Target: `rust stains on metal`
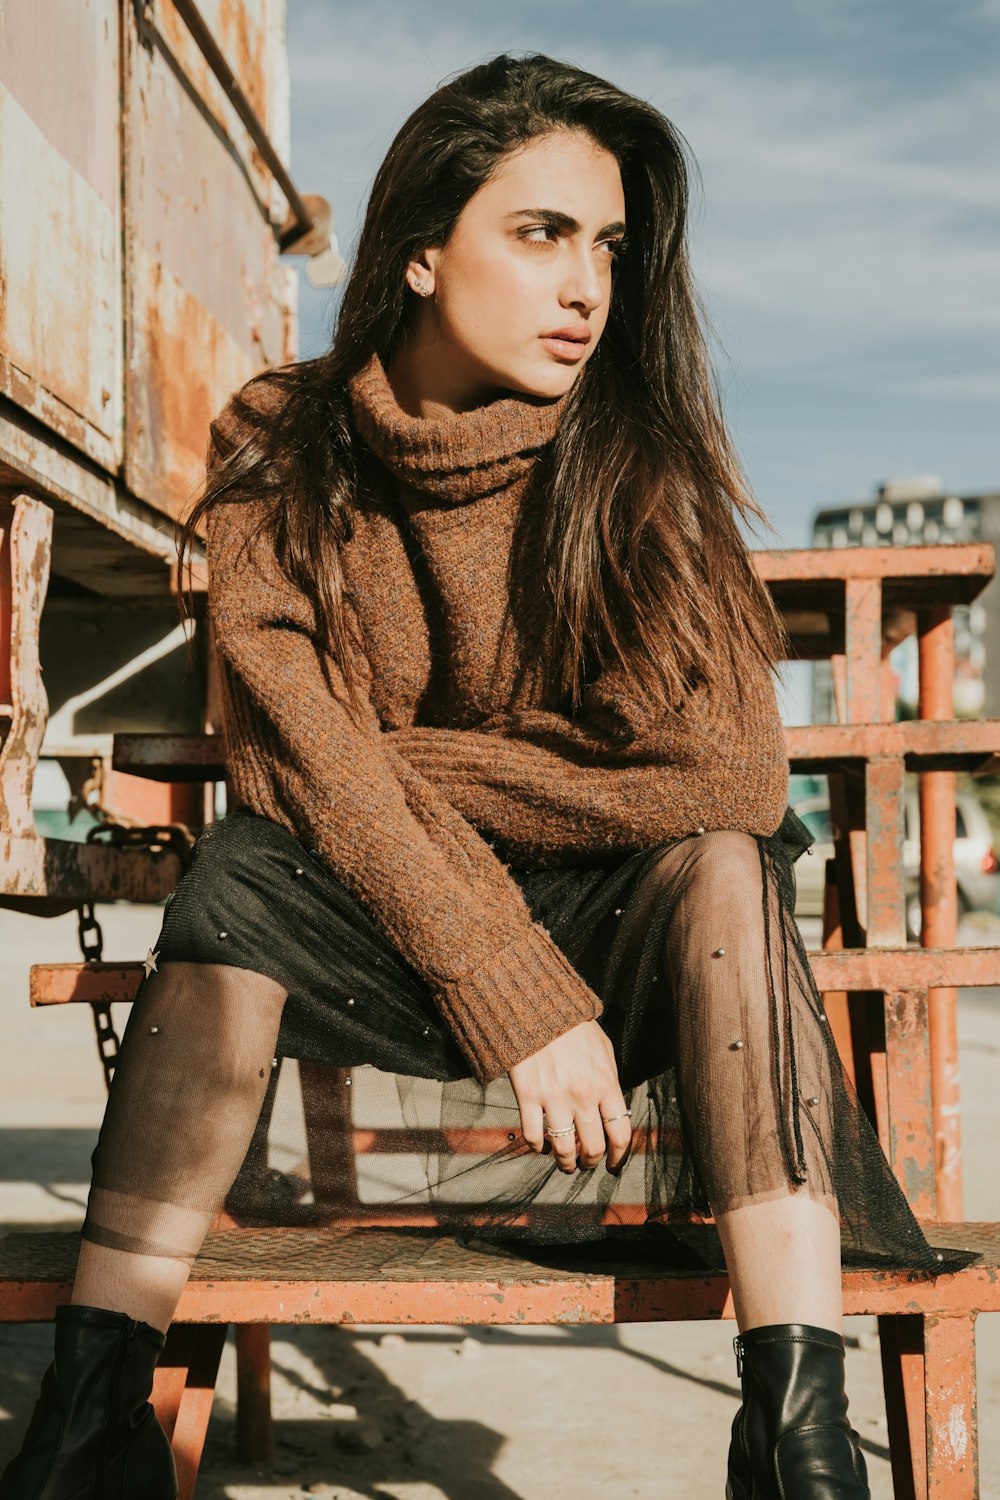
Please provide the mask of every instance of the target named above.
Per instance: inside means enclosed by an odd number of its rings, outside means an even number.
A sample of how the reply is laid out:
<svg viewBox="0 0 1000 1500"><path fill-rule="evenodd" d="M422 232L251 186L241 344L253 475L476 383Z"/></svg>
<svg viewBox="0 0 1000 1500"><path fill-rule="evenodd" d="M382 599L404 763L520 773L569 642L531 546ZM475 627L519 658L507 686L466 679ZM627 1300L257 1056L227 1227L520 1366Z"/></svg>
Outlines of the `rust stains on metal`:
<svg viewBox="0 0 1000 1500"><path fill-rule="evenodd" d="M847 578L845 585L845 646L847 685L848 723L876 723L880 718L881 699L880 688L880 666L882 651L882 581L878 578Z"/></svg>
<svg viewBox="0 0 1000 1500"><path fill-rule="evenodd" d="M956 826L956 778L953 766L923 773L919 779L921 874L921 942L925 947L944 948L955 945L958 925L957 888L954 860L954 841ZM957 1021L957 990L953 985L936 989L929 997L934 1135L940 1213L946 1218L962 1217L962 1162ZM946 605L926 604L918 613L919 713L926 720L951 719L954 710L953 693L955 662L954 621Z"/></svg>
<svg viewBox="0 0 1000 1500"><path fill-rule="evenodd" d="M839 581L847 579L879 579L887 583L900 578L941 578L947 582L960 575L992 577L995 570L994 548L990 543L948 544L915 546L857 547L838 549L773 549L756 555L761 576L772 583L784 580ZM934 597L939 600L942 590L935 586Z"/></svg>
<svg viewBox="0 0 1000 1500"><path fill-rule="evenodd" d="M865 768L865 797L867 818L866 873L867 912L866 917L867 941L869 946L902 946L906 940L904 908L903 865L904 819L904 761L902 756L871 759Z"/></svg>
<svg viewBox="0 0 1000 1500"><path fill-rule="evenodd" d="M786 744L795 770L814 769L825 772L851 768L877 758L901 757L908 770L933 769L936 760L983 773L992 770L995 761L1000 769L999 735L994 721L959 720L950 722L914 721L870 725L832 724L787 727L785 732Z"/></svg>
<svg viewBox="0 0 1000 1500"><path fill-rule="evenodd" d="M108 439L114 438L116 413L100 394L103 389L116 389L120 382L120 230L118 217L99 194L48 141L26 110L0 87L0 204L4 204L0 237L0 283L7 289L0 301L0 347L7 369L5 381L13 398L34 411L43 403L42 391L56 400L50 414L73 413ZM108 135L107 149L117 151L117 107L103 122Z"/></svg>
<svg viewBox="0 0 1000 1500"><path fill-rule="evenodd" d="M254 110L264 123L268 123L269 100L266 89L267 6L248 5L245 0L220 0L216 15L216 23L220 48L238 78Z"/></svg>
<svg viewBox="0 0 1000 1500"><path fill-rule="evenodd" d="M927 1494L954 1500L974 1500L979 1494L979 1480L974 1320L968 1316L924 1318L924 1354L928 1399L926 1417L927 1453Z"/></svg>
<svg viewBox="0 0 1000 1500"><path fill-rule="evenodd" d="M11 723L0 750L0 839L8 846L7 860L15 843L36 837L31 802L33 779L48 717L48 701L43 682L38 648L39 622L47 588L53 512L42 501L24 495L12 502L0 502L0 523L4 534L2 555L4 574L0 589L0 611L3 617L0 642L6 644L5 697ZM5 887L15 877L5 859L2 863Z"/></svg>
<svg viewBox="0 0 1000 1500"><path fill-rule="evenodd" d="M133 337L130 352L127 393L128 437L126 472L130 489L178 519L187 513L203 478L208 425L222 403L215 394L221 389L227 394L246 378L246 362L217 320L160 267L137 256L135 264ZM185 380L178 379L178 371L185 369L186 351L193 346L199 348L199 358Z"/></svg>
<svg viewBox="0 0 1000 1500"><path fill-rule="evenodd" d="M105 434L101 433L76 411L12 363L0 351L0 393L6 396L26 412L84 453L106 466L114 466L114 447ZM0 327L0 341L4 337Z"/></svg>
<svg viewBox="0 0 1000 1500"><path fill-rule="evenodd" d="M176 57L140 38L136 7L118 0L95 0L69 10L54 0L5 13L0 48L0 252L0 392L98 467L104 475L172 519L184 512L201 477L208 423L231 392L262 366L295 358L295 272L280 261L274 232L283 210L283 195L171 0L156 7L155 21ZM287 60L273 26L271 0L225 0L212 9L216 39L280 153L287 152Z"/></svg>
<svg viewBox="0 0 1000 1500"><path fill-rule="evenodd" d="M958 986L1000 986L1000 948L986 947L934 950L906 947L902 948L829 950L810 953L810 963L819 988L824 993L838 990L890 992L925 988L932 989L948 974Z"/></svg>

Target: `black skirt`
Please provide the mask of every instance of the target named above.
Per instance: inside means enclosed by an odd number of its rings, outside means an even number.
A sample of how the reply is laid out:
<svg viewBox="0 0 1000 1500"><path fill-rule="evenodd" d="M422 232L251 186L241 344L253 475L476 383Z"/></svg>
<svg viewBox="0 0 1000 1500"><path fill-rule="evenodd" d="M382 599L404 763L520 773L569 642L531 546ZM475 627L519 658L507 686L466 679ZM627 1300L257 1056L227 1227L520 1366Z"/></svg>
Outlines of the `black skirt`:
<svg viewBox="0 0 1000 1500"><path fill-rule="evenodd" d="M931 1248L911 1212L841 1064L794 918L794 862L812 840L792 810L771 838L716 831L559 869L510 869L530 910L605 1004L599 1023L611 1039L632 1124L634 1149L623 1171L562 1170L549 1152L536 1152L521 1138L519 1108L508 1076L480 1084L438 1011L429 987L327 865L281 825L245 810L234 811L201 833L186 873L167 903L155 949L160 968L172 961L223 963L267 975L286 990L277 1055L337 1067L330 1086L345 1091L328 1114L328 1150L311 1127L309 1160L324 1162L324 1192L311 1194L306 1178L262 1169L260 1148L273 1088L258 1123L257 1149L234 1186L229 1206L252 1225L323 1222L331 1202L350 1207L353 1221L380 1223L412 1210L468 1239L589 1248L590 1252L723 1264L717 1234L688 1229L726 1209L798 1192L819 1197L839 1215L844 1262L940 1273L968 1263L969 1253ZM386 1134L391 1149L364 1149L366 1126Z"/></svg>

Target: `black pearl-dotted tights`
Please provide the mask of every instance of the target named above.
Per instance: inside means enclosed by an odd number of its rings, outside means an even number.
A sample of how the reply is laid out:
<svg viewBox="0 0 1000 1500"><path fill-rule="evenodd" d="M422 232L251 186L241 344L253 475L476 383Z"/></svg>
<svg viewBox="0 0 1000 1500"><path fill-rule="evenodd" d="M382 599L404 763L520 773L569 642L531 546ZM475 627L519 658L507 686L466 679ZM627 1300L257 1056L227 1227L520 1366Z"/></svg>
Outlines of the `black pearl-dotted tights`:
<svg viewBox="0 0 1000 1500"><path fill-rule="evenodd" d="M656 967L663 985L662 1016L673 1061L671 1097L664 1102L677 1108L686 1160L680 1171L681 1186L717 1214L798 1191L835 1206L833 1110L838 1096L831 1087L831 1068L841 1068L797 928L758 840L741 832L721 830L686 839L667 849L640 881L620 919L624 926L618 984L647 964ZM664 1176L662 1162L652 1159L648 1172Z"/></svg>
<svg viewBox="0 0 1000 1500"><path fill-rule="evenodd" d="M166 962L144 980L129 1016L93 1161L93 1178L81 1237L96 1244L129 1253L169 1257L191 1264L246 1155L269 1082L286 991L277 982L254 972L222 964Z"/></svg>

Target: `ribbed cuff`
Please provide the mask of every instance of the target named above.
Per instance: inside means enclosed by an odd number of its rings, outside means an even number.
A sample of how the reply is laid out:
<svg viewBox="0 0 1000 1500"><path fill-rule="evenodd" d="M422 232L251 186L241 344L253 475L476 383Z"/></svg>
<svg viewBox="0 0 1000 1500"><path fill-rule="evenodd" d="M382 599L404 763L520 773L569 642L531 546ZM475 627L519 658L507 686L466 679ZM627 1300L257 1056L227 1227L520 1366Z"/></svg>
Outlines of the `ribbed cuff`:
<svg viewBox="0 0 1000 1500"><path fill-rule="evenodd" d="M534 922L524 935L488 955L459 979L439 983L436 989L437 1002L480 1082L490 1082L558 1036L582 1022L598 1018L604 1005L540 924Z"/></svg>

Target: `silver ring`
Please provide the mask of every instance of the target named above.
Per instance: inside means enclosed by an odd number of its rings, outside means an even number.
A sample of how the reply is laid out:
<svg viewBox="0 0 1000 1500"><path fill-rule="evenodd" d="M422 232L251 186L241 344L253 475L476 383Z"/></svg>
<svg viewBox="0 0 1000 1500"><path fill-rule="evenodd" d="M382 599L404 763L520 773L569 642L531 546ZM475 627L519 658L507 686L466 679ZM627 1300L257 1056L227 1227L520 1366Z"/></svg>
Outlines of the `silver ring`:
<svg viewBox="0 0 1000 1500"><path fill-rule="evenodd" d="M604 1123L610 1123L625 1118L631 1118L631 1110L627 1109L623 1114L619 1114L611 1117L606 1117L602 1116Z"/></svg>

